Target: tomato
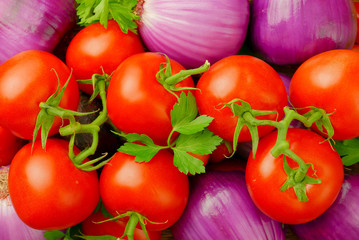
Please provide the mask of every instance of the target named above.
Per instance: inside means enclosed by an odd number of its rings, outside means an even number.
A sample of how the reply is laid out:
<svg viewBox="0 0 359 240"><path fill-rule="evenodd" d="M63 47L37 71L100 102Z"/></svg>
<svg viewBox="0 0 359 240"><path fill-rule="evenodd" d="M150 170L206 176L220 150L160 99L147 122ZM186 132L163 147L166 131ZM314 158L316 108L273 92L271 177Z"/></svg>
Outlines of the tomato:
<svg viewBox="0 0 359 240"><path fill-rule="evenodd" d="M1 126L0 127L0 167L3 166L10 164L14 156L17 152L17 151L27 142L15 136L7 129Z"/></svg>
<svg viewBox="0 0 359 240"><path fill-rule="evenodd" d="M325 52L317 55L307 60L297 69L292 78L289 91L289 98L294 107L296 107L301 114L307 111L306 107L311 106L324 109L328 114L334 129L333 140L340 140L351 139L359 136L359 106L358 102L359 96L359 53L352 50L339 49Z"/></svg>
<svg viewBox="0 0 359 240"><path fill-rule="evenodd" d="M145 217L150 221L158 223L158 224L147 223L146 228L151 231L161 231L173 225L179 218L182 214L188 201L189 187L188 176L178 171L177 167L173 166L173 154L166 150L161 150L156 154L152 160L146 163L139 163L134 160L134 156L118 152L114 156L107 165L103 168L100 178L100 193L102 201L105 207L113 217L130 211L137 212Z"/></svg>
<svg viewBox="0 0 359 240"><path fill-rule="evenodd" d="M114 236L119 238L123 235L126 225L124 221L110 221L99 223L101 221L107 220L109 217L104 217L100 210L91 215L81 223L81 227L83 235L92 236L96 236L109 235ZM136 228L134 232L134 240L147 240L147 239L142 229ZM149 236L149 240L161 240L161 231L147 231ZM123 239L128 239L126 235Z"/></svg>
<svg viewBox="0 0 359 240"><path fill-rule="evenodd" d="M37 116L40 110L39 106L40 102L44 102L56 91L59 81L62 87L71 74L70 69L58 58L52 54L44 51L36 50L29 50L20 53L11 58L0 66L0 125L9 129L12 133L18 137L31 140L32 138ZM59 105L60 107L71 110L76 110L79 103L79 89L75 80L72 76ZM63 124L63 120L57 116L53 125L50 131L49 136L53 135L58 132L59 127Z"/></svg>
<svg viewBox="0 0 359 240"><path fill-rule="evenodd" d="M313 164L314 171L310 167L307 173L308 176L321 179L322 183L318 184L306 184L305 188L307 193L308 201L304 202L299 201L296 196L292 187L283 192L279 189L288 178L283 168L283 156L281 155L277 158L273 157L270 152L277 139L277 133L276 131L265 136L260 140L255 159L251 153L248 159L246 170L246 181L250 195L257 207L267 215L280 222L288 224L299 224L311 221L319 216L329 208L335 200L341 188L344 177L344 171L341 159L339 155L330 145L325 139L316 133L309 130L290 128L288 130L287 139L289 142L289 149L299 156L304 162ZM287 156L288 165L292 168L297 168L298 164Z"/></svg>
<svg viewBox="0 0 359 240"><path fill-rule="evenodd" d="M36 229L49 230L61 230L76 225L85 219L93 212L97 205L99 200L99 183L96 171L88 172L77 169L68 156L68 143L66 140L50 138L47 142L46 151L42 149L41 143L39 140L34 143L33 149L31 149L33 143L29 143L19 150L15 156L10 166L8 184L10 197L16 212L20 219L29 226ZM75 153L80 152L76 148Z"/></svg>
<svg viewBox="0 0 359 240"><path fill-rule="evenodd" d="M109 20L106 29L101 23L94 23L80 30L73 38L69 44L66 53L66 62L69 67L73 69L73 72L76 79L81 80L91 79L93 74L102 74L104 72L109 75L114 71L123 60L132 55L137 53L144 52L144 48L140 39L139 36L131 32L123 33L116 21L112 20ZM92 86L87 84L83 84L79 84L80 89L91 95L92 93Z"/></svg>
<svg viewBox="0 0 359 240"><path fill-rule="evenodd" d="M195 94L200 114L213 117L214 119L208 127L208 129L225 140L232 142L238 118L234 116L229 106L222 109L222 103L226 103L238 98L247 102L251 105L252 109L259 110L270 110L275 111L279 114L273 114L257 117L259 119L279 120L284 116L283 107L286 106L287 98L285 87L278 73L269 65L263 61L252 56L242 55L237 55L224 58L212 65L210 69L201 76L197 84L200 91L196 91ZM238 141L243 142L250 141L251 137L248 129L245 125L241 131ZM273 130L273 126L258 126L259 136L263 136Z"/></svg>
<svg viewBox="0 0 359 240"><path fill-rule="evenodd" d="M126 59L115 71L111 79L108 89L107 102L108 114L111 121L117 128L127 133L132 133L145 134L152 138L158 144L166 144L167 139L172 129L170 118L170 112L177 101L176 97L167 91L156 79L156 75L160 68L160 64L166 62L165 56L157 53L147 52L134 55ZM173 75L185 69L182 65L170 59L171 68ZM175 86L181 86L194 87L194 83L192 78L188 77Z"/></svg>

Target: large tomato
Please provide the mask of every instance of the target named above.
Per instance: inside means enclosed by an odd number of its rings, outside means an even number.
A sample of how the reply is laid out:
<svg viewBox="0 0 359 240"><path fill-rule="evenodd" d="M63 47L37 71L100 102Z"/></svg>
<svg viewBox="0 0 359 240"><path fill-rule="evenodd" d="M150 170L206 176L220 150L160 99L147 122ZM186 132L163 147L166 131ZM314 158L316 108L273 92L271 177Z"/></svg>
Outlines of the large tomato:
<svg viewBox="0 0 359 240"><path fill-rule="evenodd" d="M76 225L85 219L93 212L97 205L99 200L99 183L96 171L88 172L77 169L68 156L68 142L64 140L51 138L47 140L46 150L42 149L41 142L36 141L32 150L32 143L29 143L19 150L15 156L10 166L8 183L10 196L15 210L21 220L32 228L46 230L58 230L67 228Z"/></svg>
<svg viewBox="0 0 359 240"><path fill-rule="evenodd" d="M172 129L170 114L173 106L177 101L176 97L170 93L157 81L156 76L162 63L166 63L166 57L157 53L147 52L134 55L126 59L115 71L111 79L108 90L107 101L108 114L110 119L115 126L126 133L132 133L145 134L152 138L155 142L162 144L166 143L168 136ZM171 68L173 75L185 69L182 65L170 59ZM192 78L188 77L175 86L181 86L194 87L194 83Z"/></svg>
<svg viewBox="0 0 359 240"><path fill-rule="evenodd" d="M77 109L79 102L79 90L75 78L72 77L70 69L58 58L52 54L44 51L36 50L29 50L20 53L11 58L0 66L0 125L6 127L18 137L31 140L32 138L37 116L40 110L39 106L40 102L45 102L51 95L55 93L59 83L62 87L71 75L71 78L66 89L59 106L66 109L73 110ZM50 136L58 132L59 127L63 124L63 120L57 116L53 125L50 131Z"/></svg>
<svg viewBox="0 0 359 240"><path fill-rule="evenodd" d="M15 136L7 129L1 126L0 127L0 167L3 166L10 164L14 156L17 152L17 151L27 142Z"/></svg>
<svg viewBox="0 0 359 240"><path fill-rule="evenodd" d="M294 107L301 113L309 110L305 107L312 106L324 109L328 114L334 129L334 134L333 139L338 140L352 139L359 136L359 106L358 102L359 96L359 52L351 50L340 49L328 51L317 55L307 60L297 69L292 78L289 91L289 98Z"/></svg>
<svg viewBox="0 0 359 240"><path fill-rule="evenodd" d="M99 223L102 221L108 220L110 218L104 216L101 211L98 211L93 213L81 223L81 229L83 234L89 236L98 236L109 235L120 238L124 233L126 225L126 222L118 220L116 221L110 221ZM147 240L145 233L142 229L136 228L134 234L133 240ZM161 231L147 231L149 236L149 240L161 240ZM126 235L123 239L128 239Z"/></svg>
<svg viewBox="0 0 359 240"><path fill-rule="evenodd" d="M263 61L252 56L244 55L238 55L225 58L217 62L206 72L202 75L197 84L197 88L201 90L195 92L195 94L200 114L207 115L214 118L208 128L215 134L232 143L238 117L235 117L230 108L226 107L222 109L222 103L227 103L232 100L239 98L249 103L254 110L268 110L275 111L278 113L257 117L257 119L281 120L284 114L283 109L287 103L287 97L285 87L278 73L269 65ZM243 142L250 141L251 137L247 127L243 127L239 137L238 141ZM262 136L273 130L273 126L258 126L259 136Z"/></svg>
<svg viewBox="0 0 359 240"><path fill-rule="evenodd" d="M131 55L144 52L144 48L140 39L139 36L131 32L125 33L124 34L115 20L110 20L107 24L107 29L101 23L94 23L80 30L71 41L66 52L66 62L69 67L73 69L74 76L78 80L82 80L91 79L93 74L102 74L104 72L109 75L116 69L121 62ZM92 94L92 86L87 84L80 84L79 85L81 89L87 93Z"/></svg>
<svg viewBox="0 0 359 240"><path fill-rule="evenodd" d="M166 150L160 150L151 161L147 162L139 163L135 161L133 156L118 152L114 156L107 165L103 168L100 178L100 194L104 205L111 215L116 216L124 213L128 211L134 211L144 216L150 221L158 223L159 224L152 224L148 222L146 226L147 230L163 230L174 224L179 218L183 212L187 203L189 191L189 187L188 176L178 171L177 167L173 166L173 154Z"/></svg>
<svg viewBox="0 0 359 240"><path fill-rule="evenodd" d="M289 141L289 149L299 156L304 162L313 164L313 169L310 167L307 173L308 176L321 179L321 184L307 184L305 187L309 201L303 202L299 201L295 194L293 187L282 192L280 188L288 178L283 167L283 155L275 158L270 153L277 140L277 131L273 132L264 137L260 140L255 159L251 153L249 157L246 168L246 181L250 195L257 206L261 210L266 214L276 220L288 224L298 224L308 222L319 216L330 207L335 200L341 188L344 177L344 171L341 159L339 155L325 139L316 133L309 130L292 128L288 130L287 140ZM297 168L298 164L287 156L288 165L292 168Z"/></svg>

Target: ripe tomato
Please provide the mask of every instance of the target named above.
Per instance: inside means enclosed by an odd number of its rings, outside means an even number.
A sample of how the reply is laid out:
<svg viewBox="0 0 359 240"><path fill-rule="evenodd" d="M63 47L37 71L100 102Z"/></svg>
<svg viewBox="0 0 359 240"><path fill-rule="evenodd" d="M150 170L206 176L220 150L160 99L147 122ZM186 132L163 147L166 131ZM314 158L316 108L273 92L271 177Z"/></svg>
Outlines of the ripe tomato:
<svg viewBox="0 0 359 240"><path fill-rule="evenodd" d="M10 164L14 156L17 152L17 151L27 142L15 136L7 129L1 126L0 127L0 167L3 166Z"/></svg>
<svg viewBox="0 0 359 240"><path fill-rule="evenodd" d="M123 60L132 55L137 53L144 52L144 48L140 39L139 36L131 32L124 34L115 20L109 20L106 29L101 23L94 23L80 30L73 38L69 44L66 53L66 62L69 67L73 69L74 76L78 80L82 80L91 79L93 74L103 74L102 67L106 74L110 75L118 66ZM92 85L79 83L79 88L89 94L92 94Z"/></svg>
<svg viewBox="0 0 359 240"><path fill-rule="evenodd" d="M167 91L156 79L156 75L160 68L160 64L166 62L166 58L162 55L157 53L147 52L134 55L126 59L115 71L111 79L108 90L107 101L108 114L110 119L115 126L126 133L132 133L145 134L152 138L158 144L165 144L172 129L170 118L170 112L173 106L177 101L176 97ZM174 75L185 68L175 61L170 60L171 68ZM175 86L181 86L194 87L194 83L192 78L188 77Z"/></svg>
<svg viewBox="0 0 359 240"><path fill-rule="evenodd" d="M88 172L77 169L68 156L68 142L61 139L50 139L47 140L46 151L42 149L41 143L39 140L35 142L31 151L32 143L29 143L19 150L15 156L10 166L8 183L10 196L15 210L21 220L32 228L46 230L61 230L76 225L85 219L93 212L97 205L99 200L99 186L98 177L96 171Z"/></svg>
<svg viewBox="0 0 359 240"><path fill-rule="evenodd" d="M355 7L356 12L357 26L357 33L355 42L358 43L359 43L359 2L355 1L353 1L353 3Z"/></svg>
<svg viewBox="0 0 359 240"><path fill-rule="evenodd" d="M104 217L100 210L91 215L81 223L81 227L83 235L92 236L96 236L109 235L114 236L119 238L123 235L126 225L126 223L120 220L116 221L110 221L99 223L97 222L103 221L108 219L108 217ZM147 239L142 229L136 228L134 232L134 240L147 240ZM149 240L161 240L161 231L147 231L149 236ZM123 239L128 239L126 235Z"/></svg>
<svg viewBox="0 0 359 240"><path fill-rule="evenodd" d="M273 114L257 117L259 119L281 120L284 114L282 109L287 103L287 97L285 87L278 73L269 65L263 61L252 56L242 55L237 55L224 58L217 62L206 72L202 75L197 84L200 91L196 91L195 94L200 114L210 116L214 118L208 128L215 134L228 141L232 142L238 118L234 116L230 108L226 107L221 110L221 104L226 103L237 98L241 99L249 103L254 110L270 110L275 111L279 114ZM243 142L250 141L251 137L248 129L245 125L241 131L238 141ZM258 126L259 136L263 136L274 129L270 126Z"/></svg>
<svg viewBox="0 0 359 240"><path fill-rule="evenodd" d="M260 140L255 159L250 153L246 168L246 181L249 192L254 202L260 210L277 221L288 224L298 224L308 222L319 216L330 207L335 200L341 188L344 177L344 171L341 159L339 155L323 137L309 130L290 128L288 130L287 139L289 142L289 149L299 156L305 163L312 162L314 170L310 167L306 175L314 178L318 178L323 181L319 184L307 184L306 187L308 202L302 202L298 200L294 192L293 187L283 192L279 189L288 178L283 168L283 155L275 159L270 152L277 139L277 133L276 131L265 136ZM288 165L292 168L298 167L297 163L287 156Z"/></svg>
<svg viewBox="0 0 359 240"><path fill-rule="evenodd" d="M100 192L101 198L105 207L113 217L128 211L133 211L138 213L149 219L149 221L160 223L154 224L148 222L146 226L147 230L161 231L173 225L179 218L183 212L187 203L189 191L189 187L188 176L178 171L177 167L173 166L173 154L166 150L160 150L150 162L139 163L134 160L134 156L118 152L114 156L107 165L103 168L100 178Z"/></svg>
<svg viewBox="0 0 359 240"><path fill-rule="evenodd" d="M317 55L307 60L297 69L292 78L289 91L290 102L296 107L301 114L308 110L304 107L313 106L324 109L328 113L332 113L329 117L334 129L333 140L340 140L351 139L359 136L359 106L358 102L359 96L359 52L351 50L340 49L328 51Z"/></svg>
<svg viewBox="0 0 359 240"><path fill-rule="evenodd" d="M11 58L0 66L0 125L9 129L12 133L18 137L31 140L32 138L37 116L40 110L39 103L44 102L48 99L50 95L54 94L60 81L61 86L63 86L71 74L70 69L58 58L50 53L38 50L29 50L20 53ZM79 102L79 90L75 79L71 77L59 106L66 109L72 110L76 110ZM49 136L57 133L59 128L63 123L62 118L56 117L53 126L50 131Z"/></svg>

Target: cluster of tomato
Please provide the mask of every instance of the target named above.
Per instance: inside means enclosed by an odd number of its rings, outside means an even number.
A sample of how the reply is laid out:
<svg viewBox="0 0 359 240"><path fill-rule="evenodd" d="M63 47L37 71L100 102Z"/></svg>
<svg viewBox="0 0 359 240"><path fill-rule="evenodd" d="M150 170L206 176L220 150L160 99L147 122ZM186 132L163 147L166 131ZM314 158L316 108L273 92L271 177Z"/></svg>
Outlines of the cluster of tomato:
<svg viewBox="0 0 359 240"><path fill-rule="evenodd" d="M101 94L94 96L94 101L103 101L104 122L123 132L142 134L143 144L152 143L171 146L174 135L171 112L179 97L178 90L193 94L197 102L199 115L208 116L214 119L208 126L209 130L224 140L212 154L197 154L205 166L208 161L224 161L231 153L224 143L231 143L240 123L239 119L249 113L264 121L279 121L284 117L288 94L278 73L268 64L262 60L248 55L238 55L225 58L212 65L209 69L193 78L186 75L178 82L170 77L186 69L172 59L167 62L164 55L146 51L138 35L130 32L125 35L115 21L110 20L106 29L101 24L96 23L82 29L74 35L66 49L66 59L47 52L31 50L20 53L0 66L0 130L1 152L0 165L10 165L9 182L9 192L17 214L28 225L36 229L51 230L63 230L82 223L82 232L87 235L109 235L122 236L126 224L122 221L112 221L101 224L91 224L111 218L128 220L126 234L149 235L150 239L160 239L162 230L167 229L179 219L187 203L189 191L189 176L173 164L174 154L168 148L159 150L149 162L141 163L135 161L136 156L116 151L112 156L96 159L96 163L108 159L99 169L89 169L93 164L91 153L82 158L88 148L81 149L73 145L76 134L89 133L89 128L99 131L101 127L83 124L77 132L76 118L81 94L92 95L96 86L75 80L85 80L94 84L99 79L106 85L105 97L100 96L104 89L95 90ZM276 124L268 125L259 123L255 130L259 138L255 156L251 152L245 169L248 188L255 203L264 212L280 222L292 224L310 221L325 211L334 201L341 187L344 175L341 158L326 139L328 135L320 124L313 124L314 131L306 129L287 129L288 148L311 166L305 174L312 179L321 179L319 183L306 185L307 201L299 201L294 190L290 186L283 191L283 184L299 162L287 160L289 168L283 167L283 156L274 157L271 151L277 140ZM333 140L351 139L359 136L358 78L359 53L352 50L333 50L316 55L297 68L290 83L289 101L304 114L313 106L324 110L328 115L334 131ZM237 138L239 142L251 141L254 130L244 124ZM251 108L243 112L236 106L227 103L237 99L249 103ZM34 139L34 132L40 118L46 119L39 128L42 132ZM63 136L68 123L75 135L69 139ZM105 142L111 150L120 148L116 143ZM267 114L257 114L254 110L273 111ZM158 79L165 75L172 72L162 83ZM136 228L138 224L146 227L144 232ZM94 133L92 141L99 141ZM60 93L61 99L56 98Z"/></svg>

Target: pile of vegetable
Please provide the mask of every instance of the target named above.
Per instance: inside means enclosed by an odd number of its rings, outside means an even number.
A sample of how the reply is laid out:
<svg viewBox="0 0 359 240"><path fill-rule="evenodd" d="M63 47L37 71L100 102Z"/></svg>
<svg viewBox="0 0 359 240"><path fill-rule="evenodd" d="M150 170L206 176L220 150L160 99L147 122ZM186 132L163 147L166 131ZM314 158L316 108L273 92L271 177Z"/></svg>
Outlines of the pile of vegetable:
<svg viewBox="0 0 359 240"><path fill-rule="evenodd" d="M49 240L104 239L154 240L167 239L185 240L210 239L354 239L359 233L358 190L359 182L359 46L358 15L359 2L350 0L285 1L273 0L81 0L43 1L19 0L0 4L0 106L0 239L45 239Z"/></svg>

